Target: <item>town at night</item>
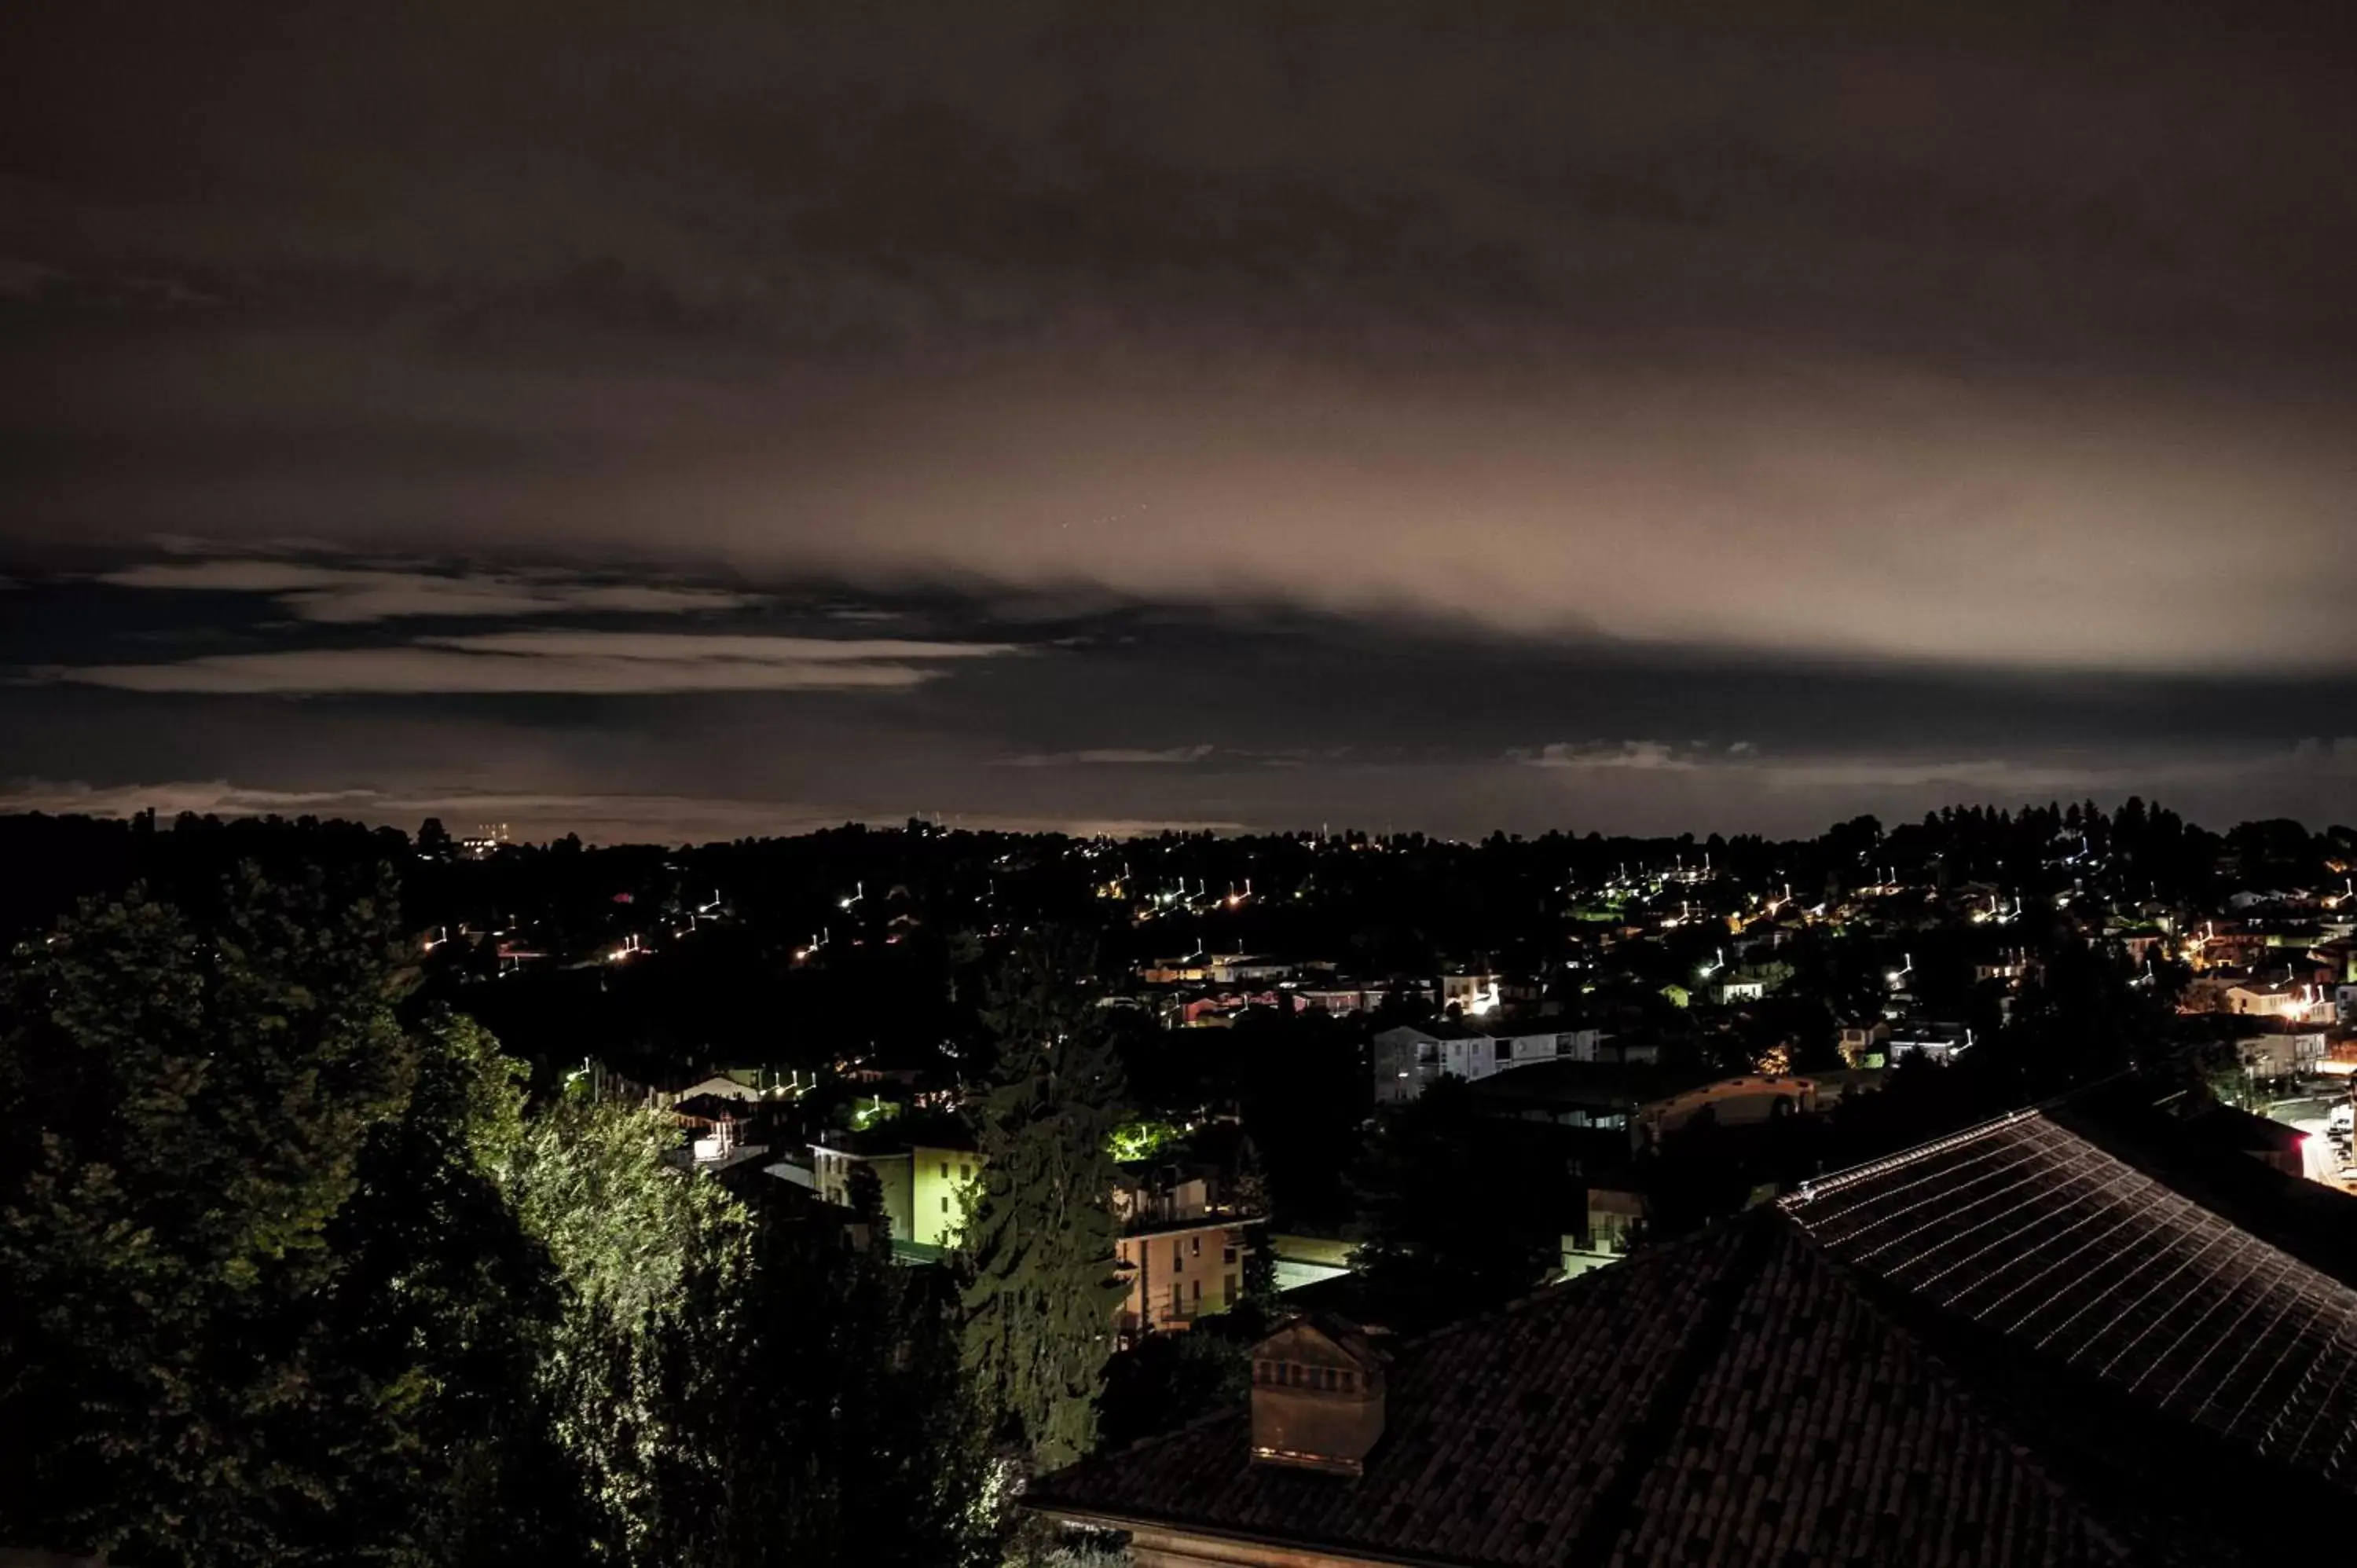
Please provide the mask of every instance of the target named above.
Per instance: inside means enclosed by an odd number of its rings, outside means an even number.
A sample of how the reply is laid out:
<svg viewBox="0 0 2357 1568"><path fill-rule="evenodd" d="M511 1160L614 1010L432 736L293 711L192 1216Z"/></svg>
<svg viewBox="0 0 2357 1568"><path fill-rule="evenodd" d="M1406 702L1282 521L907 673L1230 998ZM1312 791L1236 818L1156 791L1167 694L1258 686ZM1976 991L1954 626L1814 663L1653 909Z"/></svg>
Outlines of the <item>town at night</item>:
<svg viewBox="0 0 2357 1568"><path fill-rule="evenodd" d="M2341 1550L2357 1495L2357 15L2298 0L2259 5L1222 3L1148 14L1064 4L295 5L96 0L0 23L0 1564L7 1568L2273 1568Z"/></svg>

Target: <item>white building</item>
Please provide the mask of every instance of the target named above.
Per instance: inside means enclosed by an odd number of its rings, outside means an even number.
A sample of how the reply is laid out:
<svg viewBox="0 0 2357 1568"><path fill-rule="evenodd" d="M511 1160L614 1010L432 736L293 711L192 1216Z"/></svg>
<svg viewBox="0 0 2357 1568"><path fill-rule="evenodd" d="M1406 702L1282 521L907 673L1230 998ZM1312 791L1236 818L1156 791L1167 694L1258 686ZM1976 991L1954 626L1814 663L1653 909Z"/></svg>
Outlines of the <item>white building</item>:
<svg viewBox="0 0 2357 1568"><path fill-rule="evenodd" d="M1414 1026L1398 1026L1374 1035L1372 1053L1374 1097L1379 1103L1415 1099L1428 1084L1443 1074L1474 1081L1518 1067L1547 1060L1597 1061L1604 1036L1596 1028L1566 1027L1561 1020L1535 1020L1523 1024L1503 1024L1490 1032L1446 1023L1430 1029Z"/></svg>

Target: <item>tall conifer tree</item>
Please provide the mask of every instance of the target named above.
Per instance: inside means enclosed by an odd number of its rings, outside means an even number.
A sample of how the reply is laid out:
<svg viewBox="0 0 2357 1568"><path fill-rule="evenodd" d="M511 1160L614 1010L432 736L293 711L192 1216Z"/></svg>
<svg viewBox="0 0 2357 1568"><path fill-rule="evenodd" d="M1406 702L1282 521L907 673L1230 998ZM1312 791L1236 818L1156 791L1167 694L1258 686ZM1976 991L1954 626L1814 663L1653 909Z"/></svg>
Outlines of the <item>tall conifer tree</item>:
<svg viewBox="0 0 2357 1568"><path fill-rule="evenodd" d="M982 1161L979 1197L966 1231L965 1355L978 1394L998 1419L1000 1434L1042 1470L1060 1467L1086 1454L1094 1440L1095 1411L1124 1288L1114 1276L1118 1223L1109 1207L1116 1170L1108 1142L1123 1111L1119 1068L1086 989L1093 956L1069 941L1026 941L1009 959L991 986L984 1016L997 1047L997 1065L974 1118Z"/></svg>

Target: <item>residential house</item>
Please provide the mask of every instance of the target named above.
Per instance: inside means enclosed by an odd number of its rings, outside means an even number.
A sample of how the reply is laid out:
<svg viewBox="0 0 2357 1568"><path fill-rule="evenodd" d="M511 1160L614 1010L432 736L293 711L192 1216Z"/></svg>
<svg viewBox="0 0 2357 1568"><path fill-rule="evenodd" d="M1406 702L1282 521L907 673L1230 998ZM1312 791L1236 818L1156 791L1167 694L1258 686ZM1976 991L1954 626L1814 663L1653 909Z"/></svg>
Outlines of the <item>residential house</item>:
<svg viewBox="0 0 2357 1568"><path fill-rule="evenodd" d="M1429 1026L1400 1026L1375 1034L1371 1053L1374 1099L1381 1103L1415 1099L1437 1078L1446 1075L1476 1081L1511 1069L1559 1060L1594 1061L1605 1053L1605 1036L1596 1028L1574 1026L1560 1018L1539 1018L1518 1023L1501 1023L1485 1029L1446 1021Z"/></svg>
<svg viewBox="0 0 2357 1568"><path fill-rule="evenodd" d="M1351 982L1334 981L1312 984L1291 985L1286 993L1291 997L1295 1012L1321 1012L1342 1015L1372 1010L1382 1005L1390 993L1390 988L1380 985L1365 985Z"/></svg>
<svg viewBox="0 0 2357 1568"><path fill-rule="evenodd" d="M1293 977L1302 966L1295 962L1257 956L1238 954L1213 957L1207 964L1207 977L1213 983L1226 985L1267 985Z"/></svg>
<svg viewBox="0 0 2357 1568"><path fill-rule="evenodd" d="M685 1101L705 1097L757 1103L764 1098L758 1069L744 1069L726 1070L715 1069L702 1074L669 1079L651 1087L647 1096L649 1109L670 1110Z"/></svg>
<svg viewBox="0 0 2357 1568"><path fill-rule="evenodd" d="M1285 1005L1283 994L1275 991L1254 992L1223 991L1219 993L1193 997L1182 1003L1178 1009L1179 1027L1231 1027L1236 1015L1254 1006L1278 1010Z"/></svg>
<svg viewBox="0 0 2357 1568"><path fill-rule="evenodd" d="M1763 976L1743 974L1738 972L1716 981L1713 986L1715 999L1722 1005L1763 1000L1770 990L1770 982Z"/></svg>
<svg viewBox="0 0 2357 1568"><path fill-rule="evenodd" d="M1262 1222L1265 1216L1236 1208L1219 1189L1217 1173L1205 1169L1166 1165L1128 1167L1110 1196L1112 1210L1124 1228L1116 1245L1120 1276L1128 1287L1121 1310L1120 1327L1125 1336L1190 1327L1200 1317L1227 1310L1242 1298L1245 1259L1252 1244L1248 1228Z"/></svg>
<svg viewBox="0 0 2357 1568"><path fill-rule="evenodd" d="M1476 1028L1444 1021L1429 1026L1402 1025L1380 1031L1372 1038L1371 1056L1374 1099L1380 1103L1411 1100L1421 1094L1430 1082L1444 1074L1468 1079L1485 1078L1496 1069L1496 1049L1491 1036Z"/></svg>
<svg viewBox="0 0 2357 1568"><path fill-rule="evenodd" d="M2327 1057L2331 1028L2324 1023L2307 1023L2287 1017L2276 1016L2261 1019L2261 1032L2235 1042L2244 1069L2254 1078L2269 1079L2293 1077L2317 1071Z"/></svg>
<svg viewBox="0 0 2357 1568"><path fill-rule="evenodd" d="M1542 1016L1526 1020L1493 1022L1487 1030L1492 1044L1492 1071L1557 1059L1589 1061L1598 1060L1604 1036L1598 1028L1576 1026L1560 1016Z"/></svg>
<svg viewBox="0 0 2357 1568"><path fill-rule="evenodd" d="M2286 977L2262 981L2253 978L2229 985L2222 992L2223 1010L2234 1015L2309 1022L2325 1022L2333 1015L2334 1004L2330 994L2316 983Z"/></svg>
<svg viewBox="0 0 2357 1568"><path fill-rule="evenodd" d="M725 1120L705 1123L694 1131L688 1145L667 1152L665 1161L676 1167L698 1174L715 1174L758 1159L769 1153L767 1146L741 1142L735 1121Z"/></svg>
<svg viewBox="0 0 2357 1568"><path fill-rule="evenodd" d="M2010 949L1997 954L1990 960L1975 963L1974 977L1976 983L1996 983L2009 989L2018 988L2037 968L2035 961L2021 949ZM2135 954L2136 961L2141 961L2141 954Z"/></svg>
<svg viewBox="0 0 2357 1568"><path fill-rule="evenodd" d="M1974 1031L1966 1025L1922 1020L1904 1020L1891 1026L1885 1047L1885 1054L1892 1066L1911 1056L1942 1065L1972 1047L1975 1043Z"/></svg>
<svg viewBox="0 0 2357 1568"><path fill-rule="evenodd" d="M1465 1016L1480 1016L1496 1006L1499 1000L1499 976L1487 973L1460 973L1440 975L1438 1003L1443 1013L1454 1005Z"/></svg>
<svg viewBox="0 0 2357 1568"><path fill-rule="evenodd" d="M1890 1036L1890 1028L1887 1020L1877 1019L1864 1022L1846 1022L1839 1026L1836 1048L1844 1063L1852 1068L1871 1068L1882 1066L1887 1059L1886 1048Z"/></svg>

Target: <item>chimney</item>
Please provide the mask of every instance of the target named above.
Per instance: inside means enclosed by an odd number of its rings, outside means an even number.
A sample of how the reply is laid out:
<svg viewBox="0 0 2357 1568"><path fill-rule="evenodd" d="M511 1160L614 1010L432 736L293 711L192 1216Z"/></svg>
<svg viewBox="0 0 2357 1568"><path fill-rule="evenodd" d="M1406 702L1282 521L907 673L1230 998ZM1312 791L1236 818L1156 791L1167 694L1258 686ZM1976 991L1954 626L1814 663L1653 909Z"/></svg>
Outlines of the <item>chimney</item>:
<svg viewBox="0 0 2357 1568"><path fill-rule="evenodd" d="M1383 1357L1356 1326L1325 1315L1311 1315L1291 1322L1253 1349L1251 1458L1252 1462L1356 1477L1383 1434L1385 1416Z"/></svg>

